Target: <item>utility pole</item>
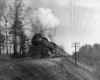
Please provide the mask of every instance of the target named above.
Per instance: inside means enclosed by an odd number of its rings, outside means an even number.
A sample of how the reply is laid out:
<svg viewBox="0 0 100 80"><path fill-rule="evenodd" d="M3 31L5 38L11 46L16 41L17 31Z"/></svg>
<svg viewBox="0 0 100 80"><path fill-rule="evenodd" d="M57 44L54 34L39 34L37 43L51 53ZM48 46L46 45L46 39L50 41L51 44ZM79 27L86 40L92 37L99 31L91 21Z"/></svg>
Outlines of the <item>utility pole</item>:
<svg viewBox="0 0 100 80"><path fill-rule="evenodd" d="M77 66L77 47L81 47L78 45L81 43L76 42L71 44L73 45L72 48L74 45L75 51L75 56L74 54L75 60L75 66Z"/></svg>

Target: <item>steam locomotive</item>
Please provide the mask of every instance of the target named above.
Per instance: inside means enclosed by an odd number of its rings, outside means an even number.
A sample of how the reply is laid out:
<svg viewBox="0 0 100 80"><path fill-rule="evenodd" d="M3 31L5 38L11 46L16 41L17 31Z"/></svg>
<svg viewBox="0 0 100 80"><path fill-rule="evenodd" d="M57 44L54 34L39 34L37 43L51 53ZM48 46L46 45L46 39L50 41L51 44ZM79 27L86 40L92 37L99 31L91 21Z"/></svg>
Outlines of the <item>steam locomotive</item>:
<svg viewBox="0 0 100 80"><path fill-rule="evenodd" d="M32 45L29 47L29 53L31 54L28 54L32 57L51 57L64 55L67 53L65 52L64 51L64 50L58 47L55 43L48 41L49 40L45 37L44 37L40 34L35 34L31 40Z"/></svg>

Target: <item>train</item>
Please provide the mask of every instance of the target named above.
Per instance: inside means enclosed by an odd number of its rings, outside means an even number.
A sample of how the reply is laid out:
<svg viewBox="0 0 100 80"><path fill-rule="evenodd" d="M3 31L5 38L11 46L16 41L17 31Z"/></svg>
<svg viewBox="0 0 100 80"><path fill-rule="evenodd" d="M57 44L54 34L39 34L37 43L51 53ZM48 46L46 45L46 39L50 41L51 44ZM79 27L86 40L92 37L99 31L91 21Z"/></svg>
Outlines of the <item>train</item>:
<svg viewBox="0 0 100 80"><path fill-rule="evenodd" d="M61 48L53 42L50 42L47 38L42 36L41 34L36 34L32 37L31 41L32 45L29 46L29 53L28 51L29 55L29 56L34 57L55 57L62 56L66 56L66 51L65 53L64 49Z"/></svg>

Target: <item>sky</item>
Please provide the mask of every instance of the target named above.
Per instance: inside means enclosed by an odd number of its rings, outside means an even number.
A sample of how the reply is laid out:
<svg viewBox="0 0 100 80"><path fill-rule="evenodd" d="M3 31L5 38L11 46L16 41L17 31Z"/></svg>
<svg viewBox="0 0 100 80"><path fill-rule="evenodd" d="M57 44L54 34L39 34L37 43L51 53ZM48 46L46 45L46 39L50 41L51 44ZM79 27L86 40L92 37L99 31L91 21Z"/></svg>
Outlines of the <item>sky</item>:
<svg viewBox="0 0 100 80"><path fill-rule="evenodd" d="M100 0L24 0L25 3L33 8L33 10L36 10L41 7L43 8L47 8L51 9L52 13L59 19L59 25L57 26L56 33L55 37L53 38L55 43L57 43L59 45L63 45L64 48L67 53L68 51L69 55L70 53L71 55L74 50L74 48L72 44L72 43L79 42L81 46L87 43L88 44L94 45L92 44L96 43L100 43Z"/></svg>

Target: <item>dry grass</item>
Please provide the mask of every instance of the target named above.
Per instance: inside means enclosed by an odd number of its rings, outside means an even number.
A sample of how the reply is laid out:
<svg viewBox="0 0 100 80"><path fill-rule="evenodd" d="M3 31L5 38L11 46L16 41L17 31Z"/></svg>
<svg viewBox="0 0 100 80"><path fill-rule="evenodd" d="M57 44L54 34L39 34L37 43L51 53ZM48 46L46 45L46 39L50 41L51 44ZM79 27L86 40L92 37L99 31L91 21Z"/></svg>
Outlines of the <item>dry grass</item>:
<svg viewBox="0 0 100 80"><path fill-rule="evenodd" d="M2 61L2 59L0 59L0 80L98 80L100 79L96 79L91 72L92 71L90 71L87 69L85 69L80 66L74 66L74 63L66 57L67 58L62 57L64 58L53 58L37 59L31 60L33 59L24 59L16 60L8 58L8 59Z"/></svg>

